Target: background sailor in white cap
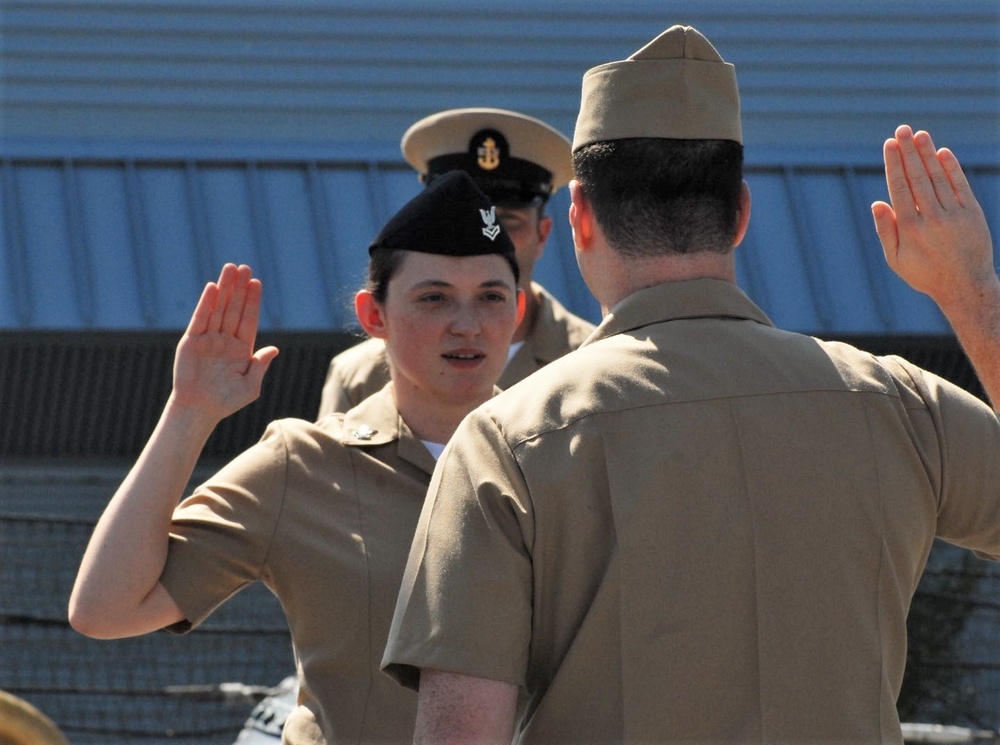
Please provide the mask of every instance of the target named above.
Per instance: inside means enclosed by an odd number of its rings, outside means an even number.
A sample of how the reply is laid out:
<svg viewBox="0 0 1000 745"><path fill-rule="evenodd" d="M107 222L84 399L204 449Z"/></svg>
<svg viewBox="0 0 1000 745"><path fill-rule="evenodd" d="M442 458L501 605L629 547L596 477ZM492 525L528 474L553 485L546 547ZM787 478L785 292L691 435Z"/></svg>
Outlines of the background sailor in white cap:
<svg viewBox="0 0 1000 745"><path fill-rule="evenodd" d="M906 656L906 613L936 536L1000 561L1000 421L983 401L898 357L881 357L777 328L736 286L734 251L747 229L751 198L742 177L742 137L735 71L697 30L675 25L627 59L588 71L575 136L570 218L581 274L607 315L583 347L484 404L465 419L438 465L415 536L384 658L384 669L407 685L420 685L415 742L536 743L903 743L896 707ZM1000 292L986 220L953 153L936 149L929 135L902 125L883 147L890 203L876 202L871 210L889 264L905 281L934 299L952 324L994 403L1000 402ZM520 688L526 703L522 720L513 726Z"/></svg>
<svg viewBox="0 0 1000 745"><path fill-rule="evenodd" d="M509 361L497 385L506 388L579 346L595 326L567 310L561 303L532 278L534 267L542 254L552 228L552 218L544 212L550 196L572 178L570 142L564 135L540 120L516 112L490 108L465 108L439 112L414 123L402 137L401 146L404 157L427 185L449 170L465 170L497 207L498 219L514 243L521 274L519 285L526 295L525 316L515 332ZM348 409L383 387L389 378L383 342L370 338L337 355L331 362L323 389L319 416Z"/></svg>

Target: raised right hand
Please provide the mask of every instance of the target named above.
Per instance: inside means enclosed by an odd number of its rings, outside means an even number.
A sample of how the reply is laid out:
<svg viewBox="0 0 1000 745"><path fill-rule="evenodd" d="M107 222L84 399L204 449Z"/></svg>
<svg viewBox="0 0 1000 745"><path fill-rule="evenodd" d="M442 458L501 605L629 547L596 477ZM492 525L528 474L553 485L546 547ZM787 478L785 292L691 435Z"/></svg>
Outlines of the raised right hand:
<svg viewBox="0 0 1000 745"><path fill-rule="evenodd" d="M884 145L885 173L891 205L881 201L872 204L872 212L888 265L911 287L933 298L947 315L957 306L996 290L997 283L991 239L986 219L957 159L947 148L937 150L928 132L914 133L908 125L901 125Z"/></svg>
<svg viewBox="0 0 1000 745"><path fill-rule="evenodd" d="M270 346L254 352L261 299L261 282L255 279L249 266L228 263L224 266L217 281L206 285L185 333L178 345L175 357L170 406L196 410L219 421L255 400L259 397L263 377L271 362L278 354L277 348Z"/></svg>

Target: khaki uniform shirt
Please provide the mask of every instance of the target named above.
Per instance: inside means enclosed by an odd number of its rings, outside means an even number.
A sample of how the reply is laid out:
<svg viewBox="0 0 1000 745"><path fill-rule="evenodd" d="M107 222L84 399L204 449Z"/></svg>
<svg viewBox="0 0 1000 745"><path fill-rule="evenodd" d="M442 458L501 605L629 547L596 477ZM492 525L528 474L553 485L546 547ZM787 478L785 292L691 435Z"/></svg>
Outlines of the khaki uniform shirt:
<svg viewBox="0 0 1000 745"><path fill-rule="evenodd" d="M621 302L582 348L490 401L467 418L440 459L416 533L383 663L389 673L411 686L423 666L524 685L528 702L519 732L522 743L902 743L895 705L905 664L905 615L935 536L1000 559L1000 425L991 409L964 391L898 358L877 358L848 346L778 330L732 283L699 279L646 289Z"/></svg>
<svg viewBox="0 0 1000 745"><path fill-rule="evenodd" d="M594 325L571 313L540 285L533 283L532 290L540 302L534 326L521 347L509 361L498 383L499 388L507 388L556 359L579 347L594 329ZM319 417L335 411L345 411L384 386L389 379L389 370L383 341L379 339L367 339L337 355L331 361L323 389Z"/></svg>
<svg viewBox="0 0 1000 745"><path fill-rule="evenodd" d="M300 704L285 725L284 743L357 743L410 742L417 697L388 680L378 669L408 549L434 464L433 456L400 419L387 388L348 413L328 417L315 424L289 419L272 423L259 443L238 457L181 503L174 514L168 559L161 581L189 620L176 631L194 627L234 593L253 581L262 581L278 596L285 611L295 648L300 687Z"/></svg>

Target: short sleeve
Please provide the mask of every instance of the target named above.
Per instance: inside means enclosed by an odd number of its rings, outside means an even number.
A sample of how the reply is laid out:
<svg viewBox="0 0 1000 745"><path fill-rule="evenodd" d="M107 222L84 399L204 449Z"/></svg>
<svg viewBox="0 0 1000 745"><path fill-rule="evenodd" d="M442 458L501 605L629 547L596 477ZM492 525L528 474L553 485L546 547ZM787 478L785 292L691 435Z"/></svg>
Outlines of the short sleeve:
<svg viewBox="0 0 1000 745"><path fill-rule="evenodd" d="M200 624L212 611L233 594L261 577L280 513L286 490L287 451L286 442L280 423L272 423L259 442L229 463L179 504L172 519L167 561L160 582L183 611L188 620L170 629L183 633Z"/></svg>
<svg viewBox="0 0 1000 745"><path fill-rule="evenodd" d="M420 668L440 669L520 685L524 683L532 618L532 576L530 550L532 543L532 513L523 478L512 453L492 419L477 411L463 422L440 460L434 474L413 541L383 662L383 669L403 685L417 688Z"/></svg>
<svg viewBox="0 0 1000 745"><path fill-rule="evenodd" d="M926 402L936 431L941 454L941 480L936 534L941 539L975 551L983 558L1000 560L1000 423L994 411L981 400L936 375L907 364L907 369L916 387Z"/></svg>

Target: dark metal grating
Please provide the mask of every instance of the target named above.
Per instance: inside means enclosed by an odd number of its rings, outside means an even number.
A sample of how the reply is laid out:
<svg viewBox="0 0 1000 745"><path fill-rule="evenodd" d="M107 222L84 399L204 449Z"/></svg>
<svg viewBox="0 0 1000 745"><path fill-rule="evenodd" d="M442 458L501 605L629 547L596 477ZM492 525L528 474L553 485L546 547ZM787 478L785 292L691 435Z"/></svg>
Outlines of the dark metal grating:
<svg viewBox="0 0 1000 745"><path fill-rule="evenodd" d="M179 336L178 332L11 332L0 334L0 457L24 458L47 457L131 458L137 456L155 425L170 390L173 355ZM271 420L290 416L313 419L318 408L322 383L331 356L357 340L355 336L340 332L325 334L278 334L259 337L259 345L275 344L281 352L265 379L260 399L220 424L205 447L204 456L229 458L254 443Z"/></svg>
<svg viewBox="0 0 1000 745"><path fill-rule="evenodd" d="M173 353L179 335L175 332L0 332L0 457L81 457L112 458L137 456L152 430L170 390ZM267 375L260 400L221 423L206 446L205 456L229 458L257 441L268 421L289 416L313 419L317 410L323 381L330 357L357 339L344 331L326 334L287 332L261 336L259 344L274 344L282 351ZM961 349L952 337L854 337L845 340L878 354L896 353L952 381L981 398L986 397Z"/></svg>

